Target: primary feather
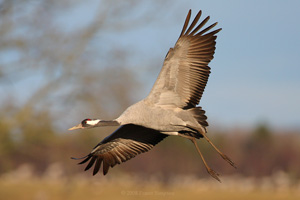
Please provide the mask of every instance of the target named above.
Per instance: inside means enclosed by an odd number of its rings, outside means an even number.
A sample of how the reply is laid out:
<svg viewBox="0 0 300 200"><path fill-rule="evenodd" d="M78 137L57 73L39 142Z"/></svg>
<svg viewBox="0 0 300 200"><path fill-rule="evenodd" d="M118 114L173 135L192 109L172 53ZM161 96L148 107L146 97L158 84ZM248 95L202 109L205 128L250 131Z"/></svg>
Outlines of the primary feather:
<svg viewBox="0 0 300 200"><path fill-rule="evenodd" d="M180 36L174 47L170 49L166 57L161 71L151 91L146 100L153 102L158 105L174 105L181 108L191 108L196 106L200 101L210 73L210 68L208 64L213 58L217 36L215 34L219 32L221 28L211 32L207 32L217 24L216 23L199 32L198 31L205 25L209 18L209 17L206 18L194 29L201 15L201 10L197 15L187 31L186 30L190 19L191 11L189 11Z"/></svg>
<svg viewBox="0 0 300 200"><path fill-rule="evenodd" d="M113 167L117 164L120 164L138 155L138 154L146 152L150 150L158 143L162 140L168 135L162 134L158 131L140 126L131 124L127 124L129 125L124 125L119 128L113 133L107 137L94 147L93 151L88 155L87 155L83 161L78 164L83 164L89 161L89 162L85 170L90 169L95 163L93 174L94 175L98 172L103 162L103 175L107 174L109 167Z"/></svg>

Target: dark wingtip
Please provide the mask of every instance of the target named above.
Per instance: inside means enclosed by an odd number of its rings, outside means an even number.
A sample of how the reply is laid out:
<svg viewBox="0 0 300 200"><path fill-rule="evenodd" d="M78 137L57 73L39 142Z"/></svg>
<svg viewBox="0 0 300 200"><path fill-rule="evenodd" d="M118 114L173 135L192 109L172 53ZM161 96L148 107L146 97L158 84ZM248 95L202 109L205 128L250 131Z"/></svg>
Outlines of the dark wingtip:
<svg viewBox="0 0 300 200"><path fill-rule="evenodd" d="M191 15L191 9L190 9L185 20L182 30L180 34L180 37L183 35L187 28Z"/></svg>
<svg viewBox="0 0 300 200"><path fill-rule="evenodd" d="M91 158L91 154L89 154L85 156L80 158L71 157L71 159L76 160L80 160L84 159L84 160L78 163L79 164L77 165L82 164L86 162Z"/></svg>
<svg viewBox="0 0 300 200"><path fill-rule="evenodd" d="M98 158L97 157L96 163L94 167L93 174L93 176L98 173L99 170L101 166L102 159Z"/></svg>
<svg viewBox="0 0 300 200"><path fill-rule="evenodd" d="M106 175L108 173L109 169L109 164L107 162L103 161L103 175Z"/></svg>
<svg viewBox="0 0 300 200"><path fill-rule="evenodd" d="M89 157L92 158L84 170L86 171L91 168L95 161L96 161L97 157L91 157L93 156Z"/></svg>
<svg viewBox="0 0 300 200"><path fill-rule="evenodd" d="M86 156L78 158L72 157L71 158L71 159L76 160L80 160L88 157L90 155L86 155Z"/></svg>

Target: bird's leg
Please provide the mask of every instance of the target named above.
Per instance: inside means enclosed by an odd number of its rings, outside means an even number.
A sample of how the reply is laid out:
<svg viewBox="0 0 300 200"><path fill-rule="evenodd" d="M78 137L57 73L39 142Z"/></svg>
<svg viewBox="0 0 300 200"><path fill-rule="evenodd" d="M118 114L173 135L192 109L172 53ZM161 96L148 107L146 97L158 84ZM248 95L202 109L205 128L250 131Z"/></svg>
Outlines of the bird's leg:
<svg viewBox="0 0 300 200"><path fill-rule="evenodd" d="M232 166L235 168L237 168L232 160L218 149L210 140L206 135L207 134L202 134L203 136L207 141L208 142L209 142L212 147L218 152L220 156Z"/></svg>
<svg viewBox="0 0 300 200"><path fill-rule="evenodd" d="M218 176L219 176L219 174L209 167L204 158L196 142L196 139L193 137L188 136L184 135L180 135L183 137L187 138L191 140L195 146L204 164L208 173L214 178L220 182L221 182Z"/></svg>
<svg viewBox="0 0 300 200"><path fill-rule="evenodd" d="M209 167L204 158L196 142L196 139L195 138L191 138L193 139L189 139L192 141L196 148L205 166L208 173L214 178L220 182L221 182L218 176L219 176L219 174Z"/></svg>

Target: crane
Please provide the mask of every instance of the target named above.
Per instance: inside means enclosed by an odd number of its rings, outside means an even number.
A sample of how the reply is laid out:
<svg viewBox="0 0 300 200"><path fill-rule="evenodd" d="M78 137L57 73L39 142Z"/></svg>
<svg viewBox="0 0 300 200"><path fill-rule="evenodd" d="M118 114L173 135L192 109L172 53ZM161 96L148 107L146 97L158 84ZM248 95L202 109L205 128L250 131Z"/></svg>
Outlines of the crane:
<svg viewBox="0 0 300 200"><path fill-rule="evenodd" d="M79 124L68 130L83 129L107 126L120 126L117 130L105 138L98 144L94 148L89 154L81 158L72 158L75 159L83 159L79 164L88 163L85 170L89 169L94 165L93 175L97 174L103 162L103 174L107 175L109 168L126 161L140 154L148 151L165 138L171 135L179 136L189 139L194 145L201 158L208 173L214 178L219 181L219 174L209 167L202 154L196 142L197 139L204 138L218 153L222 158L235 168L236 167L232 160L218 149L207 136L207 118L202 107L198 106L208 80L210 72L209 62L213 59L215 49L217 34L222 28L211 31L210 30L216 26L217 22L203 29L210 17L206 17L203 21L198 24L201 14L201 9L188 27L191 15L191 9L189 11L179 37L174 47L170 48L165 58L163 66L153 87L148 96L142 100L130 106L117 118L113 120L91 119L85 119Z"/></svg>

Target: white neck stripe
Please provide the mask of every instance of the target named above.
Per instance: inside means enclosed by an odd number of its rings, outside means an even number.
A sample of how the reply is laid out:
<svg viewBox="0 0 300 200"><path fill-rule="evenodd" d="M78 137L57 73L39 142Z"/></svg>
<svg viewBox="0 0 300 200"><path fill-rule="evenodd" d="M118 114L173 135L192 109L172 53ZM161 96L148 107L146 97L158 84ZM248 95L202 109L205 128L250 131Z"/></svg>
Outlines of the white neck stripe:
<svg viewBox="0 0 300 200"><path fill-rule="evenodd" d="M95 125L101 120L98 119L96 120L90 120L86 121L86 124L94 126Z"/></svg>

